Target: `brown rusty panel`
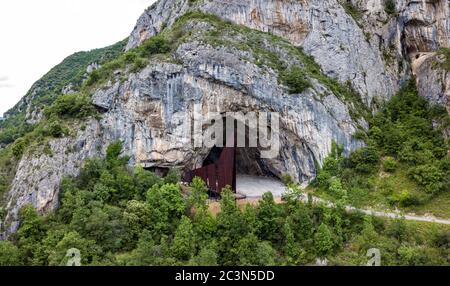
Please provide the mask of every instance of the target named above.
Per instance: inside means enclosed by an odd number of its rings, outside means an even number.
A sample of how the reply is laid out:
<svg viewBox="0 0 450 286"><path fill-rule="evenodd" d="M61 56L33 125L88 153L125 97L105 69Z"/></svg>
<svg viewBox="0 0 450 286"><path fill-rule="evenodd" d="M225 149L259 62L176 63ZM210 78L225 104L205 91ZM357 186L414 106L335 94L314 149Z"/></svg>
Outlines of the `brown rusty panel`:
<svg viewBox="0 0 450 286"><path fill-rule="evenodd" d="M236 147L224 147L222 153L218 161L214 164L189 172L186 176L189 180L190 183L195 176L199 177L206 182L210 190L220 193L225 186L230 186L235 193L236 191ZM236 138L234 138L235 142L236 144Z"/></svg>
<svg viewBox="0 0 450 286"><path fill-rule="evenodd" d="M195 176L196 176L202 179L206 182L207 178L207 173L205 168L201 168L194 171Z"/></svg>
<svg viewBox="0 0 450 286"><path fill-rule="evenodd" d="M219 169L218 167L219 184L218 189L219 187L219 192L221 192L223 188L224 188L229 185L233 188L234 183L233 185L234 175L233 177L234 169L234 155L233 157L234 152L234 148L224 148L219 161L218 163ZM235 191L234 188L233 191Z"/></svg>
<svg viewBox="0 0 450 286"><path fill-rule="evenodd" d="M208 184L209 188L214 191L217 191L217 172L216 165L214 164L207 166L207 170Z"/></svg>

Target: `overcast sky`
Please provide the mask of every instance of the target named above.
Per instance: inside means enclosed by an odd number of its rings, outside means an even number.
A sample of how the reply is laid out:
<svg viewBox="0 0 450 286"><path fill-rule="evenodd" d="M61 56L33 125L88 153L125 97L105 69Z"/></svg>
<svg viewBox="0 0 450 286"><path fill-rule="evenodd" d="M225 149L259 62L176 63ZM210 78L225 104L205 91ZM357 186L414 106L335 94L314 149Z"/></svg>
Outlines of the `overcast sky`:
<svg viewBox="0 0 450 286"><path fill-rule="evenodd" d="M26 93L33 83L68 56L75 52L108 46L127 37L131 32L138 18L155 0L0 0L0 116L6 111L15 105Z"/></svg>

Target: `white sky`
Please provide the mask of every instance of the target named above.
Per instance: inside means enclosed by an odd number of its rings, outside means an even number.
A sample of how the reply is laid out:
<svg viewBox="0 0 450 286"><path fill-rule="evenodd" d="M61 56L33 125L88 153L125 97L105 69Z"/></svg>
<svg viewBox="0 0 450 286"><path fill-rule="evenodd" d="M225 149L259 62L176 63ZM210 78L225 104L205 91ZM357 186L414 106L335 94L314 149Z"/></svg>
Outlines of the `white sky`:
<svg viewBox="0 0 450 286"><path fill-rule="evenodd" d="M139 17L155 0L0 0L0 116L18 102L26 93L33 83L68 56L76 52L105 47L121 40L129 36Z"/></svg>

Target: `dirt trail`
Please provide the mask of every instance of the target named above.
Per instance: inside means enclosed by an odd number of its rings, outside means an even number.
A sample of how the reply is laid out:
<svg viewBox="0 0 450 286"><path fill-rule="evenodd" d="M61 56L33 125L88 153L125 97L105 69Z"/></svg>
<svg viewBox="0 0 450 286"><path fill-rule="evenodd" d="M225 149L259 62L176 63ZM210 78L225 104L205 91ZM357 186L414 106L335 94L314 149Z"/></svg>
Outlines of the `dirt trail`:
<svg viewBox="0 0 450 286"><path fill-rule="evenodd" d="M398 219L402 218L409 221L427 222L432 223L436 223L441 224L450 225L450 220L437 218L433 216L420 216L408 214L403 214L399 212L394 212L380 211L364 209L356 208L352 206L346 206L345 209L349 212L360 212L365 214L378 217L382 217L394 219ZM313 196L314 203L322 203L330 207L335 207L335 204ZM301 201L308 202L308 195L306 194L301 197Z"/></svg>
<svg viewBox="0 0 450 286"><path fill-rule="evenodd" d="M278 203L282 203L281 197L286 191L286 187L279 181L275 179L249 176L238 176L237 187L239 193L247 196L247 199L238 201L238 203L241 207L246 205L248 203L257 204L259 199L261 199L262 195L267 192L272 192ZM347 206L346 209L349 212L361 212L365 214L379 217L392 218L390 219L404 218L405 220L412 221L435 223L439 224L450 225L450 219L443 219L430 216L422 216L392 212L363 209L356 208L352 206ZM331 207L335 207L334 203L313 196L313 203L321 203ZM304 194L300 199L306 203L308 200L308 195ZM217 203L213 208L215 214L219 211Z"/></svg>

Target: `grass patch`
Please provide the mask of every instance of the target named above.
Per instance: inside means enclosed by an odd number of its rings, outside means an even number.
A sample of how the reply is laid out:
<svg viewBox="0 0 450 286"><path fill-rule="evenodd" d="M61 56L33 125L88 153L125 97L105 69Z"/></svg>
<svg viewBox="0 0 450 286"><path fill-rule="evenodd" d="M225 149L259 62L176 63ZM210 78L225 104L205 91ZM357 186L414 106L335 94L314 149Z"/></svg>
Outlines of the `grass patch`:
<svg viewBox="0 0 450 286"><path fill-rule="evenodd" d="M349 0L340 0L339 2L345 10L347 14L351 16L355 21L359 26L360 24L358 23L362 20L363 16L362 12Z"/></svg>
<svg viewBox="0 0 450 286"><path fill-rule="evenodd" d="M450 48L441 48L438 53L439 55L443 56L443 61L439 63L440 67L447 71L450 71Z"/></svg>
<svg viewBox="0 0 450 286"><path fill-rule="evenodd" d="M100 69L96 70L90 74L84 85L85 88L91 88L102 84L109 80L114 78L115 72L129 68L131 72L137 72L147 65L150 57L160 54L167 54L172 49L169 43L162 35L157 35L147 40L137 48L128 51L115 59L104 64Z"/></svg>

